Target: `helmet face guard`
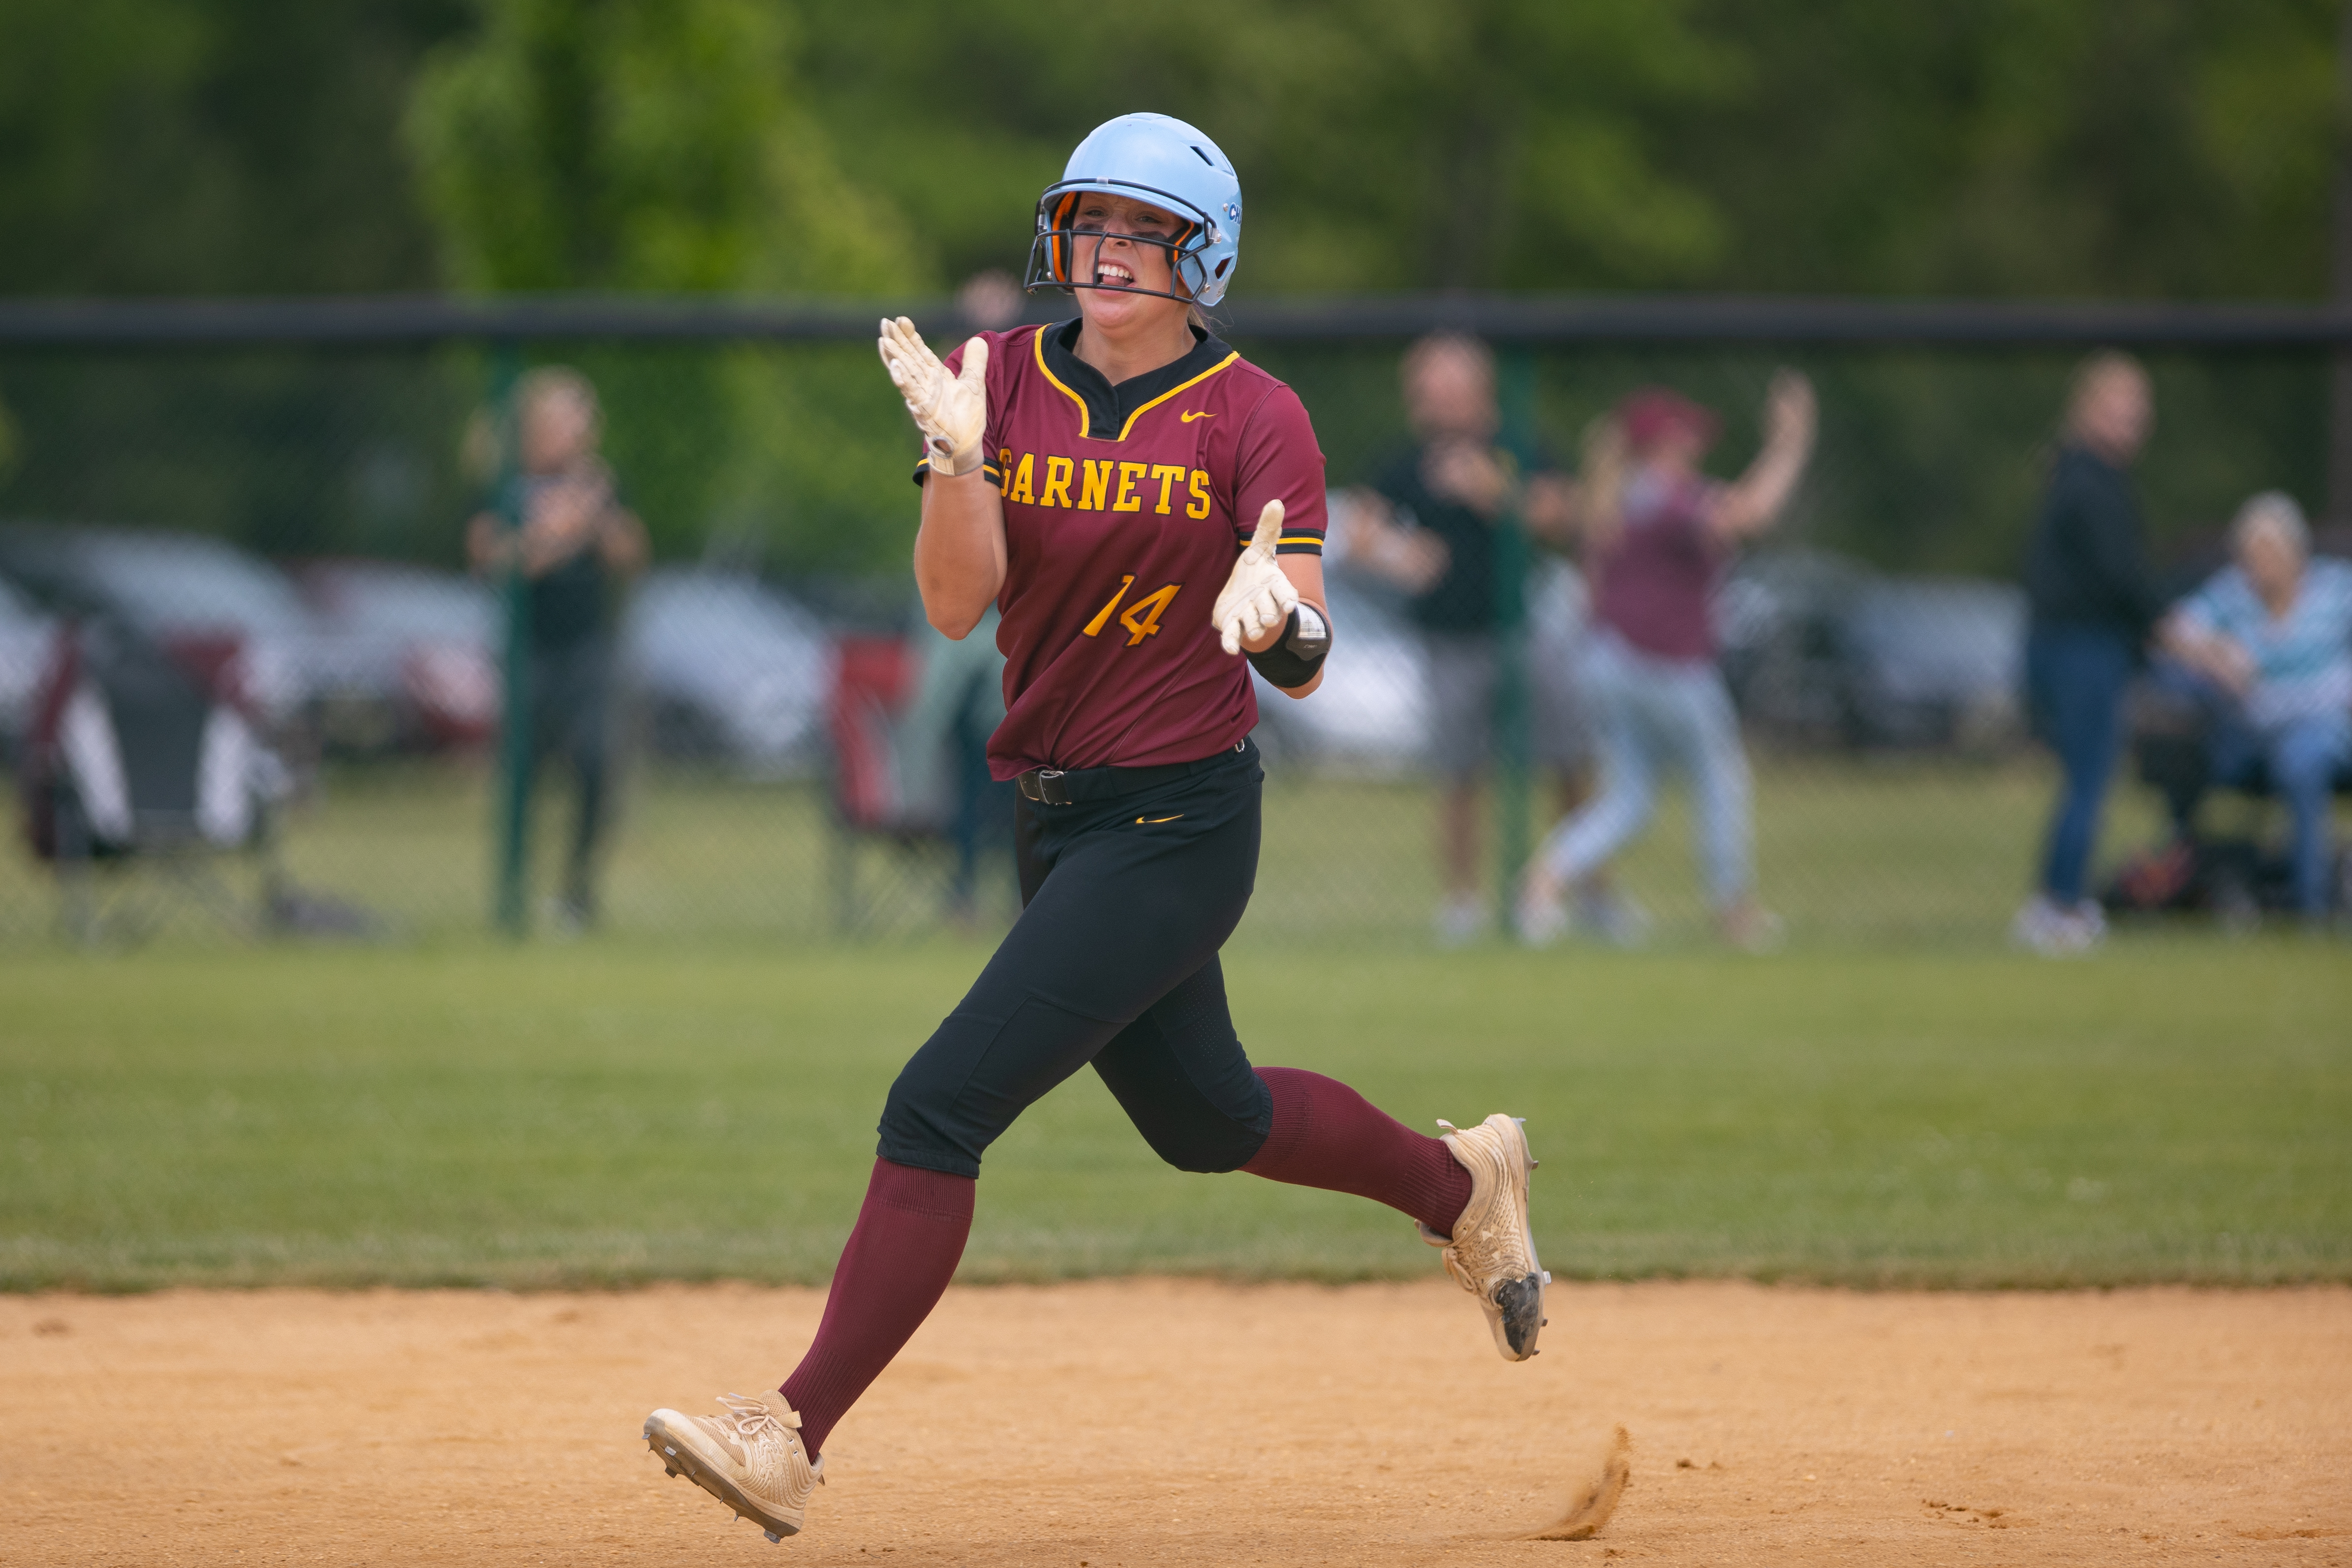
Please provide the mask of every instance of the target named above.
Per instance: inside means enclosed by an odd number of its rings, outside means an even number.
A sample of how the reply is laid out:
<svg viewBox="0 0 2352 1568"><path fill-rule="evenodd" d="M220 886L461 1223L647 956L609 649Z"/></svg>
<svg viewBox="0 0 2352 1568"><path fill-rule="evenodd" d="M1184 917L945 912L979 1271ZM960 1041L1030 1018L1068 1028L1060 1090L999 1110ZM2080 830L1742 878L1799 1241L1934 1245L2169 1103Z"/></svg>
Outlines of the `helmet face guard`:
<svg viewBox="0 0 2352 1568"><path fill-rule="evenodd" d="M1051 186L1041 195L1036 213L1036 230L1023 287L1032 292L1051 288L1069 293L1082 287L1148 295L1192 303L1200 302L1210 275L1208 253L1221 237L1213 220L1182 197L1147 186L1110 181L1069 181ZM1081 239L1118 236L1138 246L1154 247L1168 253L1172 289L1166 290L1097 282L1076 276L1076 247ZM1120 195L1165 210L1177 219L1177 232L1171 237L1121 233L1081 225L1076 217L1084 194L1091 191ZM1229 273L1233 262L1229 256L1219 262L1223 273Z"/></svg>

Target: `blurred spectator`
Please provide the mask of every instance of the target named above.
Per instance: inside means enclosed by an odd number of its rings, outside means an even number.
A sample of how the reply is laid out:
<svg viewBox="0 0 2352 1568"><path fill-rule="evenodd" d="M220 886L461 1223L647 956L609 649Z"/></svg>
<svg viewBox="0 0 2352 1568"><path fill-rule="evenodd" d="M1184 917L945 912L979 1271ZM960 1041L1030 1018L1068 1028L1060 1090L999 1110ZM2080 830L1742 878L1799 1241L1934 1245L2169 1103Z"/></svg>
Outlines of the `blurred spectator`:
<svg viewBox="0 0 2352 1568"><path fill-rule="evenodd" d="M921 664L916 693L898 723L894 748L899 768L898 793L912 815L943 825L956 851L956 864L950 888L949 919L962 927L975 920L978 868L982 853L1011 850L1014 792L1013 783L993 780L987 763L987 744L1005 715L1003 684L1005 661L996 645L997 610L992 605L972 631L961 640L950 640L917 613L908 636Z"/></svg>
<svg viewBox="0 0 2352 1568"><path fill-rule="evenodd" d="M2148 569L2138 504L2126 472L2143 446L2153 424L2154 406L2147 375L2136 359L2105 350L2084 361L2074 377L2063 433L2030 544L2024 570L2031 616L2026 661L2028 707L2035 733L2056 755L2064 777L2047 835L2038 889L2011 923L2013 940L2045 956L2082 952L2100 942L2105 926L2096 904L2084 895L2087 867L2122 737L2122 699L2144 643L2163 606Z"/></svg>
<svg viewBox="0 0 2352 1568"><path fill-rule="evenodd" d="M610 733L615 684L614 601L619 584L644 568L649 549L640 520L621 501L614 474L599 454L602 413L593 386L577 370L551 365L524 375L515 391L520 470L469 523L468 553L477 571L518 570L526 582L530 651L526 694L508 693L507 721L530 723L530 768L533 776L548 752L561 752L572 769L576 791L574 823L557 918L571 929L591 926L597 917L595 877L608 805Z"/></svg>
<svg viewBox="0 0 2352 1568"><path fill-rule="evenodd" d="M957 289L956 304L966 323L973 329L1001 329L1019 320L1028 302L1016 278L1003 269L990 268L973 274Z"/></svg>
<svg viewBox="0 0 2352 1568"><path fill-rule="evenodd" d="M2332 795L2336 776L2352 764L2352 564L2310 559L2308 529L2297 503L2282 492L2268 492L2250 499L2239 511L2231 534L2234 564L2218 572L2169 614L2161 626L2161 646L2210 685L2223 710L2210 734L2211 779L2225 784L2247 784L2260 772L2291 809L2293 829L2291 861L2296 905L2308 921L2324 917L2333 900Z"/></svg>
<svg viewBox="0 0 2352 1568"><path fill-rule="evenodd" d="M1443 781L1439 844L1445 894L1435 922L1440 940L1453 946L1474 938L1486 923L1486 905L1479 894L1478 794L1493 746L1492 719L1498 672L1495 529L1505 514L1515 509L1532 536L1565 544L1573 498L1566 478L1544 465L1524 476L1513 455L1496 443L1500 425L1491 351L1475 339L1440 333L1413 343L1402 361L1402 389L1416 444L1396 456L1349 510L1348 558L1411 593L1410 612L1425 642L1434 762ZM1588 746L1564 667L1537 666L1533 705L1535 759L1573 779L1583 773Z"/></svg>
<svg viewBox="0 0 2352 1568"><path fill-rule="evenodd" d="M1654 811L1661 773L1671 767L1686 774L1696 800L1700 856L1710 899L1725 938L1750 949L1771 945L1778 923L1756 904L1753 892L1749 777L1733 705L1717 663L1711 605L1726 561L1736 544L1767 528L1779 516L1806 467L1815 431L1815 398L1805 377L1785 370L1775 376L1766 402L1764 445L1740 479L1727 486L1705 478L1697 465L1719 429L1713 413L1664 388L1643 389L1624 399L1611 427L1596 432L1587 454L1581 524L1596 624L1588 661L1589 686L1600 716L1602 776L1601 795L1553 831L1528 873L1519 902L1520 936L1531 944L1548 943L1565 930L1562 894L1581 889L1644 828Z"/></svg>

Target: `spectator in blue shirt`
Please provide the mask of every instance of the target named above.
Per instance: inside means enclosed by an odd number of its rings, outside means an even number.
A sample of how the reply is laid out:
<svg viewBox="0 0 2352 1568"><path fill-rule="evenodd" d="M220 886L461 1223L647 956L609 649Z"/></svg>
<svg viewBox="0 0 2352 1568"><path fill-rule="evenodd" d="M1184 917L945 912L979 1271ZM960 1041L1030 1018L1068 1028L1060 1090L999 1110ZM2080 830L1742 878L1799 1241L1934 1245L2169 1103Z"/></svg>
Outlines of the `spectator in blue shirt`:
<svg viewBox="0 0 2352 1568"><path fill-rule="evenodd" d="M2294 886L2299 907L2309 920L2326 915L2332 899L2332 790L2336 775L2352 765L2352 564L2310 558L2307 527L2297 503L2282 492L2268 492L2248 500L2232 524L2232 562L2172 611L2161 628L2165 650L2233 698L2242 722L2216 727L2212 771L2222 782L2245 782L2259 765L2292 811Z"/></svg>

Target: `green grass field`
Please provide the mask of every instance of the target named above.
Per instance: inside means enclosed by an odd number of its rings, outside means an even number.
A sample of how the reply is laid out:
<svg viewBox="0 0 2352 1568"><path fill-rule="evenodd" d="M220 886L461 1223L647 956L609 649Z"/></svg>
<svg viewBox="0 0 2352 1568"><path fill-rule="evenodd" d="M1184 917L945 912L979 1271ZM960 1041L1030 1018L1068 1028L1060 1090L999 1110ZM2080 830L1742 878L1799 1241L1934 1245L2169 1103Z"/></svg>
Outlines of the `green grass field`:
<svg viewBox="0 0 2352 1568"><path fill-rule="evenodd" d="M1756 838L1760 884L1799 946L1995 946L2025 883L2052 785L2038 759L1979 764L1942 758L1812 757L1759 758ZM815 940L835 936L838 862L821 790L809 781L761 782L648 768L626 788L605 888L609 926L619 935L670 940ZM408 938L448 941L479 935L489 903L491 802L483 772L444 765L336 769L284 821L284 862L301 885L363 904ZM1439 894L1432 862L1433 798L1427 783L1302 777L1277 767L1267 789L1265 849L1251 918L1254 927L1348 942L1420 946ZM1705 937L1706 919L1690 859L1687 811L1672 793L1658 824L1620 863L1620 884L1650 910L1666 946ZM865 930L902 937L937 924L940 853L909 856L869 840L852 851ZM40 940L55 923L49 880L10 841L0 846L0 941ZM2147 800L2120 790L2107 827L2109 857L2153 836ZM549 884L569 805L551 794L541 814L540 881ZM1011 911L1010 877L998 870L992 883L999 914ZM182 917L164 935L203 940L206 928Z"/></svg>
<svg viewBox="0 0 2352 1568"><path fill-rule="evenodd" d="M1227 956L1237 1017L1256 1059L1338 1072L1416 1125L1506 1109L1527 1115L1537 1151L1539 1242L1562 1276L1740 1274L1872 1283L2064 1285L2161 1280L2248 1282L2352 1278L2352 971L2341 943L2128 936L2090 963L2047 965L1997 953L1796 951L1759 961L1695 950L1639 956L1485 950L1458 955L1286 945L1255 925ZM163 948L121 956L0 949L0 1286L129 1289L178 1282L607 1284L661 1278L824 1279L855 1211L885 1086L984 956L980 945L650 946L605 939L566 947ZM1342 1278L1424 1275L1435 1263L1403 1219L1354 1198L1159 1167L1087 1073L1042 1103L992 1153L964 1277L985 1281L1140 1270Z"/></svg>

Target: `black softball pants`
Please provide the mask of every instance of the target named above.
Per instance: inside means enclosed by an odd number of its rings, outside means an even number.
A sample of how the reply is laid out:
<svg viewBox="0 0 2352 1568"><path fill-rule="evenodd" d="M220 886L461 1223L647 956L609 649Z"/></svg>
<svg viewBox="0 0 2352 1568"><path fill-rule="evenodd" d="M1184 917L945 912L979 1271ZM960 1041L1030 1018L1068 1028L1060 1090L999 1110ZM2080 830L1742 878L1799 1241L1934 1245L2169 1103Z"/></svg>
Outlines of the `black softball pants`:
<svg viewBox="0 0 2352 1568"><path fill-rule="evenodd" d="M1272 1127L1272 1100L1235 1036L1216 955L1247 907L1258 856L1263 774L1254 742L1178 778L1118 796L1122 769L1080 770L1062 776L1075 805L1016 801L1015 848L1024 910L968 994L900 1072L883 1110L878 1155L894 1163L976 1178L984 1150L1030 1105L1083 1066L1091 1064L1155 1152L1180 1170L1234 1171L1255 1155Z"/></svg>

